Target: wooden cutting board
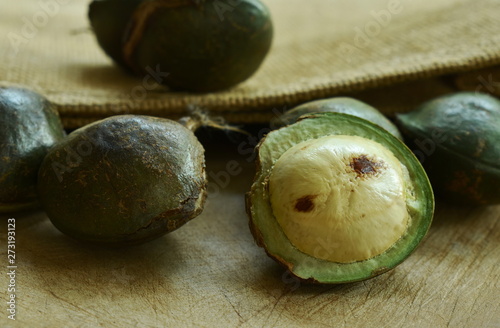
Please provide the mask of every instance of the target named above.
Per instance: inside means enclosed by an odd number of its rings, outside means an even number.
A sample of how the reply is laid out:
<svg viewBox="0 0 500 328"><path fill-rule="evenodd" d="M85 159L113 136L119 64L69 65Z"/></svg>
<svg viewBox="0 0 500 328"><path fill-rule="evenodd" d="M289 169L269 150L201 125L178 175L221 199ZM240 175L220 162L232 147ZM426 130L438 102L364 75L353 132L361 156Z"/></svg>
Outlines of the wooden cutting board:
<svg viewBox="0 0 500 328"><path fill-rule="evenodd" d="M427 238L410 258L394 270L368 281L336 286L305 285L293 279L254 243L248 228L244 205L244 193L249 189L254 173L248 146L242 143L221 145L213 142L207 151L207 171L211 177L211 192L204 213L180 229L155 241L137 247L112 250L89 247L73 241L56 230L42 212L10 215L16 219L16 322L7 318L6 303L2 304L1 327L347 327L500 327L500 226L500 206L477 208L454 207L438 202L434 223ZM0 286L4 303L8 298L6 217L1 228L1 255L2 271ZM228 174L227 165L232 166L230 179L223 179Z"/></svg>

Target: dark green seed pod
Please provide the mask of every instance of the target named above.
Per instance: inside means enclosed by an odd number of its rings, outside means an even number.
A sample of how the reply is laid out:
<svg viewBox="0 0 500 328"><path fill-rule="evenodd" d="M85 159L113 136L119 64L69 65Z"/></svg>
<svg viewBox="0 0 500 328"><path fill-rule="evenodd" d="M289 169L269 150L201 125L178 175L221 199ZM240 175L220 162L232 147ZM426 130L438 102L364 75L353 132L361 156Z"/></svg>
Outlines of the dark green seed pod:
<svg viewBox="0 0 500 328"><path fill-rule="evenodd" d="M461 204L484 205L500 203L500 101L490 95L468 92L461 92L440 97L423 104L413 112L398 115L398 120L404 133L412 144L415 153L421 160L437 193L447 200Z"/></svg>
<svg viewBox="0 0 500 328"><path fill-rule="evenodd" d="M249 78L259 68L270 48L273 35L273 28L269 11L259 0L240 0L236 2L225 2L210 0L157 0L143 1L129 14L135 2L131 1L119 14L121 17L109 22L108 18L116 14L116 0L95 0L90 7L89 16L100 44L110 56L142 76L157 72L155 76L156 81L175 89L202 92L215 91L231 87ZM116 49L121 42L121 53ZM113 25L107 29L108 24Z"/></svg>
<svg viewBox="0 0 500 328"><path fill-rule="evenodd" d="M0 212L9 212L38 207L36 184L38 169L49 148L66 135L59 117L58 113L46 99L33 91L17 88L0 88Z"/></svg>
<svg viewBox="0 0 500 328"><path fill-rule="evenodd" d="M288 111L284 114L276 118L271 121L271 126L276 128L292 124L296 122L300 116L317 113L330 112L334 112L347 114L359 117L369 121L385 129L396 137L402 140L402 137L397 127L379 111L375 108L365 103L355 99L347 97L338 97L307 102Z"/></svg>
<svg viewBox="0 0 500 328"><path fill-rule="evenodd" d="M121 66L127 68L123 58L122 52L124 33L130 21L134 10L143 0L93 0L89 6L89 19L98 43L105 53Z"/></svg>
<svg viewBox="0 0 500 328"><path fill-rule="evenodd" d="M76 130L49 152L40 169L38 187L42 204L50 219L59 230L79 240L110 245L123 245L139 243L153 239L176 229L198 215L202 210L206 196L206 185L204 149L191 131L179 123L170 120L143 116L124 115L111 117Z"/></svg>
<svg viewBox="0 0 500 328"><path fill-rule="evenodd" d="M341 113L318 113L307 116L295 123L273 131L266 135L257 146L256 175L250 191L247 195L247 211L250 217L250 228L258 245L265 248L267 254L299 278L308 282L327 283L344 283L368 279L390 270L405 260L415 249L428 231L433 218L434 202L433 193L425 171L411 151L398 139L382 128L363 119Z"/></svg>

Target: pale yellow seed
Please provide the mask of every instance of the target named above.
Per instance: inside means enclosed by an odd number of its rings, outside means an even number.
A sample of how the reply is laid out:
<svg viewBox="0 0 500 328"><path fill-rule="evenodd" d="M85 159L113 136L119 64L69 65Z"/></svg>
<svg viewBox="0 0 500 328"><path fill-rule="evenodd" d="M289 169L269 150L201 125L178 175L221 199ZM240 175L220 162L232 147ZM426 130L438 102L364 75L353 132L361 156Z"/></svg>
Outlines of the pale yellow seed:
<svg viewBox="0 0 500 328"><path fill-rule="evenodd" d="M314 257L334 262L348 263L370 259L388 250L406 231L409 219L405 197L404 171L406 170L392 152L377 142L357 136L328 136L317 139L309 140L298 144L286 151L276 162L271 173L269 183L270 198L274 215L290 242L301 251Z"/></svg>

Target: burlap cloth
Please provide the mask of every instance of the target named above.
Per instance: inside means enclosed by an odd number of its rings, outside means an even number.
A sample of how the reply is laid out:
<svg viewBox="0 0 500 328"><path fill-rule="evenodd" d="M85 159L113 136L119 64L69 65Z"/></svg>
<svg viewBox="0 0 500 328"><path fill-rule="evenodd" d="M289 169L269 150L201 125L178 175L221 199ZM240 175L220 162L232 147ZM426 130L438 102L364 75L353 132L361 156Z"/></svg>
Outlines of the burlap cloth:
<svg viewBox="0 0 500 328"><path fill-rule="evenodd" d="M161 86L146 91L140 79L125 74L106 57L98 46L89 27L87 12L88 1L66 0L23 0L19 1L3 1L0 7L0 85L21 85L37 90L55 103L67 128L73 128L113 114L134 113L179 118L192 106L198 106L235 123L266 122L277 113L305 101L337 95L352 95L378 107L387 114L411 109L417 103L440 94L460 89L476 90L499 94L500 78L496 65L500 65L500 1L496 0L356 0L265 0L272 12L275 26L275 37L272 49L261 69L249 80L231 90L208 94L174 93Z"/></svg>

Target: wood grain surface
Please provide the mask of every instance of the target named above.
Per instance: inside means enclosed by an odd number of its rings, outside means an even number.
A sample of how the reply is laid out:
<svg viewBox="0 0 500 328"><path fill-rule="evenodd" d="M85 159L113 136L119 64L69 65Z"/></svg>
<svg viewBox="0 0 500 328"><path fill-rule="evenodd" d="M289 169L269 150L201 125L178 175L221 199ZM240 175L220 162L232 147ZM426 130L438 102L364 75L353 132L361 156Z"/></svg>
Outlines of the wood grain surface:
<svg viewBox="0 0 500 328"><path fill-rule="evenodd" d="M500 206L481 208L458 208L438 202L435 219L427 238L410 258L394 270L368 281L343 285L326 286L301 284L265 255L264 251L256 246L249 231L244 205L244 193L249 189L254 171L247 145L240 143L220 146L214 145L207 149L207 169L211 177L211 190L205 211L201 215L178 230L155 241L136 247L110 250L85 246L70 239L56 230L42 212L10 215L16 219L16 253L17 259L16 292L17 308L16 321L7 319L6 303L8 279L7 274L6 215L1 224L1 255L2 273L0 281L3 304L0 319L0 327L347 327L500 327L499 271L500 247ZM227 165L232 167L228 185L221 177L228 172Z"/></svg>

